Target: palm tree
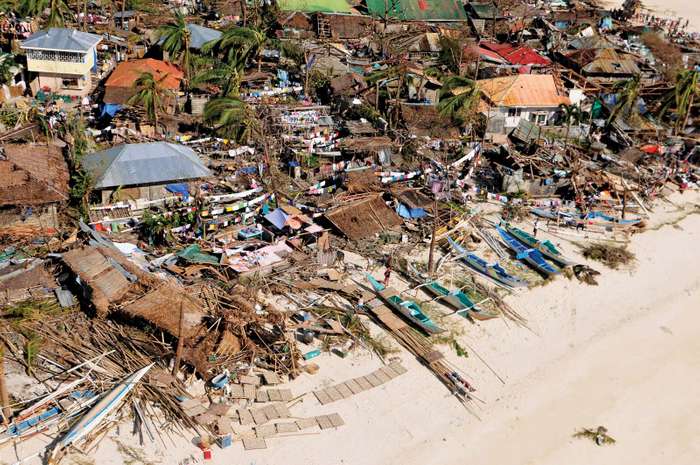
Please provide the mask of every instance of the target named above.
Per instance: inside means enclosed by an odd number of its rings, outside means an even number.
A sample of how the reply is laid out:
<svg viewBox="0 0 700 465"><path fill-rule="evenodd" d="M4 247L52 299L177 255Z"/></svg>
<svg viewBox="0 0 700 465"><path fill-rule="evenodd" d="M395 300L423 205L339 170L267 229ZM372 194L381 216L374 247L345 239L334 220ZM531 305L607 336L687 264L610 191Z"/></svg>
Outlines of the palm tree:
<svg viewBox="0 0 700 465"><path fill-rule="evenodd" d="M266 35L262 32L254 29L243 27L233 27L224 31L219 38L204 44L202 51L206 53L212 53L223 58L224 60L235 61L246 63L250 59L257 57L258 61L258 67L260 70L262 51L267 39Z"/></svg>
<svg viewBox="0 0 700 465"><path fill-rule="evenodd" d="M130 105L142 105L150 120L158 127L158 113L164 109L165 104L164 100L168 97L172 95L172 91L164 87L163 81L168 77L168 73L158 80L150 73L144 72L139 77L134 84L137 89L137 93L132 96L127 102Z"/></svg>
<svg viewBox="0 0 700 465"><path fill-rule="evenodd" d="M449 76L443 82L443 86L440 91L439 96L438 110L442 116L450 118L453 122L461 124L465 123L480 100L481 92L476 81L462 76Z"/></svg>
<svg viewBox="0 0 700 465"><path fill-rule="evenodd" d="M569 138L570 128L572 124L576 124L581 123L582 113L578 105L573 105L559 104L559 110L563 113L563 117L566 124L565 143L565 150L568 146L568 142Z"/></svg>
<svg viewBox="0 0 700 465"><path fill-rule="evenodd" d="M640 87L640 75L636 75L629 79L616 82L613 87L618 97L618 102L613 109L607 122L609 124L616 120L617 117L622 114L625 117L630 117L637 113L637 101L639 97Z"/></svg>
<svg viewBox="0 0 700 465"><path fill-rule="evenodd" d="M191 70L191 55L190 51L191 39L191 34L184 16L179 11L175 13L175 20L162 26L158 30L158 35L162 41L162 49L168 53L172 60L177 60L184 71L186 82L189 82Z"/></svg>
<svg viewBox="0 0 700 465"><path fill-rule="evenodd" d="M251 107L237 97L220 97L211 100L205 105L203 113L203 118L205 122L212 125L215 132L223 137L234 139L240 143L244 143L252 133L260 134L260 125Z"/></svg>
<svg viewBox="0 0 700 465"><path fill-rule="evenodd" d="M70 15L70 9L65 0L22 0L17 6L18 12L24 16L41 16L47 8L50 10L47 22L47 27L60 27L64 25L66 16Z"/></svg>
<svg viewBox="0 0 700 465"><path fill-rule="evenodd" d="M662 118L670 108L675 108L676 120L674 126L674 134L684 130L687 124L687 121L693 107L694 103L696 97L700 96L700 71L696 70L682 70L676 77L676 86L662 99L662 106L660 114Z"/></svg>
<svg viewBox="0 0 700 465"><path fill-rule="evenodd" d="M242 79L244 72L244 64L236 61L222 62L220 66L209 69L197 74L193 79L192 84L197 85L203 83L213 83L220 87L221 91L220 95L224 97L233 97L238 96Z"/></svg>

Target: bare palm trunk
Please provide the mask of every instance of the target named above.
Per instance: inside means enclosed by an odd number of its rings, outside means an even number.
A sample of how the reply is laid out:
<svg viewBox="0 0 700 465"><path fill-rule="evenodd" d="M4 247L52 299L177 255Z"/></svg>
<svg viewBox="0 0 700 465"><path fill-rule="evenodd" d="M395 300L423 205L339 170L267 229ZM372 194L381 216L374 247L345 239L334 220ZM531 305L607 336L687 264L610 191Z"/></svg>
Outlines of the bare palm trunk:
<svg viewBox="0 0 700 465"><path fill-rule="evenodd" d="M241 14L242 26L246 28L247 20L247 7L246 0L239 0L241 8Z"/></svg>

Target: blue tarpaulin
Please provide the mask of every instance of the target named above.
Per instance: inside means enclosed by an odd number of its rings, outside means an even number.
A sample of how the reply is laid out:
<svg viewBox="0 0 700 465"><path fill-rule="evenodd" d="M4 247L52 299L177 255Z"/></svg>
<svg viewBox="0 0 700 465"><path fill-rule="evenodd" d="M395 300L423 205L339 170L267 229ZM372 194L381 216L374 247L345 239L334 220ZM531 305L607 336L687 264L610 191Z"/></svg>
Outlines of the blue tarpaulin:
<svg viewBox="0 0 700 465"><path fill-rule="evenodd" d="M244 174L255 174L257 171L257 167L252 167L248 166L250 167L244 167L239 170L239 173Z"/></svg>
<svg viewBox="0 0 700 465"><path fill-rule="evenodd" d="M285 226L288 215L281 209L277 207L277 209L266 215L265 214L265 219L275 226L277 229L282 230Z"/></svg>
<svg viewBox="0 0 700 465"><path fill-rule="evenodd" d="M189 192L187 184L181 183L171 184L166 185L166 190L169 192L182 195L183 200L187 201L189 198Z"/></svg>
<svg viewBox="0 0 700 465"><path fill-rule="evenodd" d="M426 211L422 208L410 208L401 203L400 202L397 206L396 210L399 215L404 218L422 218L426 216Z"/></svg>
<svg viewBox="0 0 700 465"><path fill-rule="evenodd" d="M123 106L119 104L107 103L106 102L103 106L102 111L100 116L102 117L106 115L110 115L108 116L113 117Z"/></svg>

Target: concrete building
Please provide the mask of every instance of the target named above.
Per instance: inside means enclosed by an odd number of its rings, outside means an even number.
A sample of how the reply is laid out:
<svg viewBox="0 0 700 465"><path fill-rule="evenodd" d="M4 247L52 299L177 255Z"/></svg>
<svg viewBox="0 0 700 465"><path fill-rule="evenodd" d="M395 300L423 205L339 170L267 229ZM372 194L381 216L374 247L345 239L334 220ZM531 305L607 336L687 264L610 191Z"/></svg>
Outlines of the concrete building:
<svg viewBox="0 0 700 465"><path fill-rule="evenodd" d="M558 110L560 104L570 104L570 99L557 88L553 76L549 75L527 74L520 74L511 76L481 80L477 81L484 100L481 110L488 118L487 132L504 134L509 132L518 126L521 119L525 119L539 126L547 125Z"/></svg>
<svg viewBox="0 0 700 465"><path fill-rule="evenodd" d="M97 68L97 54L96 47L103 40L101 36L69 29L59 28L52 28L37 32L22 42L21 46L27 53L27 70L37 75L37 87L31 86L36 90L47 90L64 95L84 96L90 93L91 87L91 75Z"/></svg>

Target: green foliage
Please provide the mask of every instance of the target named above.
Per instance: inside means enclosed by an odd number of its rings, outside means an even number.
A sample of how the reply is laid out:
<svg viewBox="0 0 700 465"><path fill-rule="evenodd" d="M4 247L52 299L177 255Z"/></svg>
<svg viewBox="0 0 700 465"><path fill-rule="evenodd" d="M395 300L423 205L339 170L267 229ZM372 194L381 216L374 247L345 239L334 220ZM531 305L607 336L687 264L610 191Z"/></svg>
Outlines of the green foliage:
<svg viewBox="0 0 700 465"><path fill-rule="evenodd" d="M21 67L16 63L12 54L0 52L0 85L6 84L10 84L13 77Z"/></svg>
<svg viewBox="0 0 700 465"><path fill-rule="evenodd" d="M158 114L163 110L165 98L173 94L169 89L165 88L163 83L169 74L165 75L158 80L150 73L144 71L135 82L137 92L126 102L130 105L142 105L150 120L157 126L158 120Z"/></svg>
<svg viewBox="0 0 700 465"><path fill-rule="evenodd" d="M221 97L208 101L204 108L203 117L205 122L212 125L215 132L221 136L235 140L240 143L244 143L254 133L260 134L260 123L251 107L243 101L236 97Z"/></svg>
<svg viewBox="0 0 700 465"><path fill-rule="evenodd" d="M233 26L223 32L220 38L206 43L202 48L203 53L210 53L221 58L227 62L234 62L243 64L243 67L249 61L257 57L260 61L260 55L268 38L263 31L250 28Z"/></svg>
<svg viewBox="0 0 700 465"><path fill-rule="evenodd" d="M461 124L467 123L472 115L481 97L481 92L476 82L470 79L459 76L450 76L443 81L443 86L440 92L439 97L438 109L441 115L445 117L449 117L454 123Z"/></svg>
<svg viewBox="0 0 700 465"><path fill-rule="evenodd" d="M660 115L662 118L672 107L675 111L676 119L674 126L675 133L684 130L689 115L694 105L696 98L700 96L700 71L696 70L683 70L677 74L674 88L667 94L663 97Z"/></svg>
<svg viewBox="0 0 700 465"><path fill-rule="evenodd" d="M225 97L238 97L241 83L244 73L244 63L238 61L232 60L227 62L219 62L219 65L203 71L197 74L193 79L192 85L206 84L215 84L221 88L220 96Z"/></svg>
<svg viewBox="0 0 700 465"><path fill-rule="evenodd" d="M614 84L613 89L618 97L618 102L613 109L608 119L607 123L609 124L615 121L617 117L621 115L626 118L632 117L637 114L637 102L639 95L640 87L640 75L637 75L627 80L618 81Z"/></svg>
<svg viewBox="0 0 700 465"><path fill-rule="evenodd" d="M622 265L627 265L634 261L635 255L624 246L610 245L602 243L596 243L581 247L583 256L589 259L601 262L608 267L612 269L617 269Z"/></svg>
<svg viewBox="0 0 700 465"><path fill-rule="evenodd" d="M16 4L16 8L19 14L26 17L38 17L42 16L45 10L49 8L49 15L46 26L49 27L60 27L64 26L66 19L73 14L65 0L19 0Z"/></svg>
<svg viewBox="0 0 700 465"><path fill-rule="evenodd" d="M27 339L24 346L24 353L25 361L29 373L33 372L33 367L36 360L36 357L39 353L44 342L42 338L38 335L32 332L25 335Z"/></svg>
<svg viewBox="0 0 700 465"><path fill-rule="evenodd" d="M159 38L163 40L162 49L168 53L172 60L177 60L185 72L186 80L189 81L192 69L190 46L191 42L191 35L184 17L179 11L175 13L175 20L160 27L157 33Z"/></svg>
<svg viewBox="0 0 700 465"><path fill-rule="evenodd" d="M439 42L440 42L441 50L439 56L439 63L446 67L451 72L460 75L464 52L464 45L458 40L445 36L441 36Z"/></svg>

